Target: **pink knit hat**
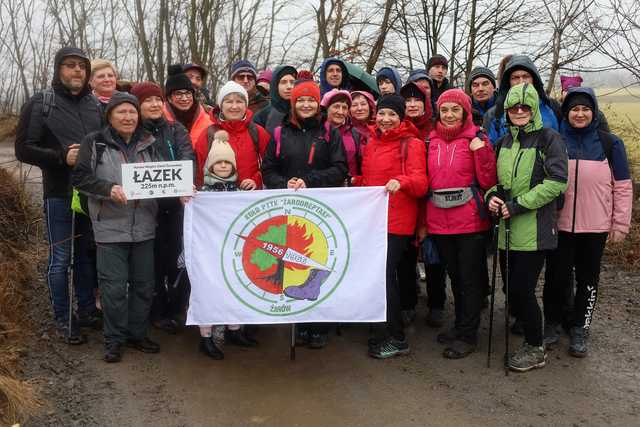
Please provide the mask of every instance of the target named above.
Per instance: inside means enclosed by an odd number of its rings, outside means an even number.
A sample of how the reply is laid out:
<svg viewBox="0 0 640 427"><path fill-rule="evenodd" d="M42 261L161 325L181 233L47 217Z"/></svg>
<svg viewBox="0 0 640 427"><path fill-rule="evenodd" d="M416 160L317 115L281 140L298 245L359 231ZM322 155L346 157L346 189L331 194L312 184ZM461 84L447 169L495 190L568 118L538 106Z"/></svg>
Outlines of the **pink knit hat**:
<svg viewBox="0 0 640 427"><path fill-rule="evenodd" d="M259 72L257 77L256 82L257 83L263 82L270 83L272 79L272 70L268 68Z"/></svg>
<svg viewBox="0 0 640 427"><path fill-rule="evenodd" d="M346 97L346 103L350 106L352 102L352 98L350 93L347 90L333 89L323 95L320 105L324 108L327 108L334 102L338 100L338 98L345 99Z"/></svg>
<svg viewBox="0 0 640 427"><path fill-rule="evenodd" d="M561 75L560 78L562 91L568 91L569 88L574 87L580 87L583 81L582 77L578 75L576 76L567 76Z"/></svg>

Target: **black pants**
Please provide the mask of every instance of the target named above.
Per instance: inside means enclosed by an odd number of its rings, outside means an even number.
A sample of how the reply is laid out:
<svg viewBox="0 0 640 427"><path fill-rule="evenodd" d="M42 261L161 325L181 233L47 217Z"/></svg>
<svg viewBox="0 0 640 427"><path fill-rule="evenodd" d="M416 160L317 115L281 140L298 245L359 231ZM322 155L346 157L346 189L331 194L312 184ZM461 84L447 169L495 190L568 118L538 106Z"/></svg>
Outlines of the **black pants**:
<svg viewBox="0 0 640 427"><path fill-rule="evenodd" d="M590 327L597 298L600 268L607 237L607 233L577 233L559 232L558 241L558 247L548 259L548 268L551 273L550 279L545 285L543 296L545 320L557 324L562 318L565 298L569 288L573 288L572 272L575 266L576 289L574 307L574 315L570 325L587 329Z"/></svg>
<svg viewBox="0 0 640 427"><path fill-rule="evenodd" d="M446 300L446 266L442 263L437 264L425 264L427 300L427 305L429 309L436 309L443 310Z"/></svg>
<svg viewBox="0 0 640 427"><path fill-rule="evenodd" d="M525 339L530 346L542 346L542 314L535 293L537 281L545 261L545 251L517 251L511 250L509 258L509 301L511 313L518 319L522 321ZM500 250L500 265L502 277L507 277L505 269L505 250Z"/></svg>
<svg viewBox="0 0 640 427"><path fill-rule="evenodd" d="M460 338L465 341L473 344L477 343L477 333L480 322L480 316L486 285L483 274L487 270L486 263L486 233L467 233L469 234L446 235L433 235L439 253L445 264L451 280L455 306L455 327Z"/></svg>
<svg viewBox="0 0 640 427"><path fill-rule="evenodd" d="M418 259L418 249L411 238L410 239L402 258L398 267L398 278L400 291L401 305L402 310L414 310L417 304L418 299L417 292L417 276L416 267Z"/></svg>
<svg viewBox="0 0 640 427"><path fill-rule="evenodd" d="M179 319L186 307L188 299L188 290L186 286L187 280L176 281L179 273L177 266L177 260L182 249L183 210L178 201L176 204L164 204L159 211L154 250L155 272L155 282L154 297L151 314L152 320L156 320L164 318Z"/></svg>
<svg viewBox="0 0 640 427"><path fill-rule="evenodd" d="M386 289L387 319L385 323L375 325L374 329L376 333L376 337L380 342L392 337L400 340L404 340L404 331L401 318L401 301L399 284L398 279L398 269L408 244L412 236L388 234L387 260L386 271Z"/></svg>

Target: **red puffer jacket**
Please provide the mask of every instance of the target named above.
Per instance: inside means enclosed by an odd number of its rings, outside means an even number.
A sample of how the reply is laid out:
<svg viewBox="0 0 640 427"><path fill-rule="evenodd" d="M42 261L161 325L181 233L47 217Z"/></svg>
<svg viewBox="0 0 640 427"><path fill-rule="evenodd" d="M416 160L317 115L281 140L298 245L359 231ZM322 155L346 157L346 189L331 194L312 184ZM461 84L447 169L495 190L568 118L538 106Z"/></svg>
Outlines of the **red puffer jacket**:
<svg viewBox="0 0 640 427"><path fill-rule="evenodd" d="M484 192L497 183L495 154L488 140L484 135L484 147L472 152L469 147L470 142L480 130L469 119L463 127L455 136L450 134L438 123L435 128L430 134L430 140L428 148L428 162L429 184L430 191L461 187L469 187L475 183L479 188L479 193L464 205L450 208L440 208L435 206L430 198L427 202L426 221L429 234L463 234L483 231L488 229L490 225L489 217L484 204Z"/></svg>
<svg viewBox="0 0 640 427"><path fill-rule="evenodd" d="M260 170L259 160L254 142L249 132L248 127L252 120L253 113L248 109L244 120L232 121L225 121L220 119L218 115L212 117L213 125L215 128L227 131L229 135L229 143L233 149L236 157L237 170L238 176L238 184L247 179L251 179L255 181L258 189L262 189L262 176ZM203 185L204 173L203 169L207 158L209 145L208 140L208 130L204 130L196 142L195 149L197 163L196 184L198 188ZM270 135L260 125L256 125L258 132L258 145L260 158L263 158L268 144L270 140Z"/></svg>
<svg viewBox="0 0 640 427"><path fill-rule="evenodd" d="M414 235L418 214L419 199L427 193L428 181L426 171L426 148L424 143L415 137L415 128L404 120L398 128L393 129L383 134L377 127L371 127L371 137L366 146L363 147L362 176L356 178L353 184L364 186L385 186L390 179L397 179L401 185L400 190L389 197L388 224L388 233L400 235ZM406 144L406 159L402 153L402 144Z"/></svg>

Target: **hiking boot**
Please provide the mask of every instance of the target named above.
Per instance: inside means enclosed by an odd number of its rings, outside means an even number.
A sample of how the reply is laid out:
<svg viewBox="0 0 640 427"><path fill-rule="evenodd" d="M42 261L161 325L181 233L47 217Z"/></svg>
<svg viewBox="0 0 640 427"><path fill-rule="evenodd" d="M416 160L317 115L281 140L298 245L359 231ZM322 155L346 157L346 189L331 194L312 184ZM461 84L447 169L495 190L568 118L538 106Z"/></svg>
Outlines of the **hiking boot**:
<svg viewBox="0 0 640 427"><path fill-rule="evenodd" d="M518 319L516 319L512 325L510 329L511 333L515 335L522 336L524 335L524 329L522 321Z"/></svg>
<svg viewBox="0 0 640 427"><path fill-rule="evenodd" d="M311 349L321 349L325 347L327 345L328 341L328 336L327 334L319 333L312 333L314 334L310 334L309 338L308 347Z"/></svg>
<svg viewBox="0 0 640 427"><path fill-rule="evenodd" d="M404 326L404 327L408 327L415 320L416 316L416 311L414 310L402 310L401 315L401 319Z"/></svg>
<svg viewBox="0 0 640 427"><path fill-rule="evenodd" d="M544 330L544 334L543 343L547 346L558 343L559 339L558 332L558 324L550 323L545 323Z"/></svg>
<svg viewBox="0 0 640 427"><path fill-rule="evenodd" d="M443 357L449 359L461 359L466 357L472 353L477 349L477 345L463 341L459 339L456 339L448 345L443 352Z"/></svg>
<svg viewBox="0 0 640 427"><path fill-rule="evenodd" d="M428 313L425 321L428 326L435 328L441 328L444 323L444 309L431 308Z"/></svg>
<svg viewBox="0 0 640 427"><path fill-rule="evenodd" d="M541 368L545 366L546 362L546 353L543 346L532 346L523 341L523 345L513 354L508 358L508 365L509 369L519 372L525 372L537 368Z"/></svg>
<svg viewBox="0 0 640 427"><path fill-rule="evenodd" d="M87 341L86 335L81 334L77 321L74 316L71 324L71 328L69 331L69 324L67 319L59 319L55 321L56 327L56 333L61 340L66 343L70 345L80 345L86 343Z"/></svg>
<svg viewBox="0 0 640 427"><path fill-rule="evenodd" d="M378 359L383 359L390 358L396 356L408 354L410 351L408 343L406 339L402 340L398 340L393 338L388 338L376 346L369 349L368 354L371 357Z"/></svg>
<svg viewBox="0 0 640 427"><path fill-rule="evenodd" d="M237 330L227 330L225 333L225 342L234 345L247 348L257 346L257 341L254 340L246 336L241 328Z"/></svg>
<svg viewBox="0 0 640 427"><path fill-rule="evenodd" d="M147 353L157 353L161 350L159 344L158 344L146 337L140 339L127 339L126 344L127 346L135 349L142 352Z"/></svg>
<svg viewBox="0 0 640 427"><path fill-rule="evenodd" d="M296 331L296 335L295 342L296 346L305 346L309 343L310 335L308 331L309 330L298 328Z"/></svg>
<svg viewBox="0 0 640 427"><path fill-rule="evenodd" d="M152 321L152 325L156 328L162 330L169 334L174 335L178 332L178 323L174 319L166 318L163 318Z"/></svg>
<svg viewBox="0 0 640 427"><path fill-rule="evenodd" d="M446 331L442 332L437 335L437 342L441 344L450 344L454 342L458 337L458 333L454 326L453 328L450 329Z"/></svg>
<svg viewBox="0 0 640 427"><path fill-rule="evenodd" d="M78 323L79 327L84 328L91 328L97 330L102 329L102 317L101 312L97 310L88 311L84 312L82 311L78 313Z"/></svg>
<svg viewBox="0 0 640 427"><path fill-rule="evenodd" d="M216 360L220 360L224 359L224 354L220 348L216 344L213 337L200 337L199 350L200 351L209 357Z"/></svg>
<svg viewBox="0 0 640 427"><path fill-rule="evenodd" d="M105 351L104 358L105 362L110 363L117 363L121 361L121 347L120 343L114 342L116 343L109 343L105 345Z"/></svg>
<svg viewBox="0 0 640 427"><path fill-rule="evenodd" d="M570 345L568 351L570 355L579 358L583 358L587 356L588 349L587 348L587 335L585 329L582 327L573 327L571 330Z"/></svg>

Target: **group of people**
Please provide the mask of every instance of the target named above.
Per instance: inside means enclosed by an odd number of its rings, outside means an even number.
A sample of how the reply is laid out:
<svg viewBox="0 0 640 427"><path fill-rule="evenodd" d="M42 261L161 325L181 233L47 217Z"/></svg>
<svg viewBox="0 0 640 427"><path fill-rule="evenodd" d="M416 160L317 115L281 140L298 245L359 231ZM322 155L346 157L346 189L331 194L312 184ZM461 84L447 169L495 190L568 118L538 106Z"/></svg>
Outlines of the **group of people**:
<svg viewBox="0 0 640 427"><path fill-rule="evenodd" d="M232 64L228 81L217 90L214 103L206 88L207 70L198 64L172 65L163 86L148 81L134 84L128 92L117 90L117 70L108 60L92 60L78 48L63 48L56 54L51 88L35 95L22 109L15 147L17 159L42 168L45 216L50 250L47 278L57 329L69 344L84 343L81 327L103 327L106 362L121 361L123 345L154 354L161 348L147 336L150 325L174 334L182 327L189 296L188 275L181 266L183 205L189 198L126 200L120 170L124 163L176 160L193 161L197 191L249 191L354 186L382 186L389 194L386 282L387 322L371 324L368 355L382 359L410 352L405 327L416 319L418 261L424 261L427 286L427 325L438 328L445 326L446 276L450 278L456 321L437 336L445 358L462 359L477 350L481 314L490 293L487 260L491 241L496 240L513 323L512 332L525 335L521 346L507 358L508 368L521 372L546 365L545 346L557 343L561 326L570 334L569 353L577 357L587 356L587 341L598 293L600 264L606 241L621 241L630 230L632 186L623 142L610 132L592 89L581 87L580 77L562 77L562 102L549 98L535 65L527 56L513 55L503 58L497 78L488 67L474 67L463 88L452 88L446 77L449 65L444 55L433 55L424 69L411 70L405 83L396 69L382 66L376 74L377 88L364 89L351 78L346 61L327 57L317 75L288 64L260 72L246 59ZM200 351L213 359L223 359L223 343L252 347L257 345L255 328L241 325L200 325ZM298 327L296 343L318 349L328 344L328 324L305 324ZM545 264L543 313L534 292ZM73 271L77 310L69 305L68 266Z"/></svg>

